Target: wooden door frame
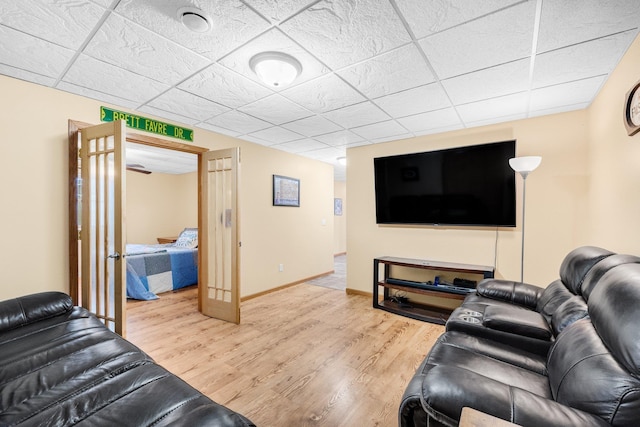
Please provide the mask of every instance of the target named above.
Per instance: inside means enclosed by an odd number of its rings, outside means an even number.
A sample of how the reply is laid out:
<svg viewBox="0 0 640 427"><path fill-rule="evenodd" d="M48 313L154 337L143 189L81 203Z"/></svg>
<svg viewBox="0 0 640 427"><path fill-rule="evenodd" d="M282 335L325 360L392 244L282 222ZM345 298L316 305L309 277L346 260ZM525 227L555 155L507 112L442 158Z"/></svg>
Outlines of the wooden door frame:
<svg viewBox="0 0 640 427"><path fill-rule="evenodd" d="M78 244L79 238L77 226L78 222L77 207L78 189L76 183L78 168L78 157L80 145L79 133L82 129L94 125L89 123L68 119L68 141L69 145L68 156L68 205L69 219L68 224L69 232L68 236L69 264L69 293L75 305L81 305L80 296L78 292L79 285L79 257ZM126 141L139 144L189 153L197 155L198 168L197 172L198 180L198 228L200 229L202 225L201 205L202 201L202 185L200 181L202 154L210 150L206 148L134 133L127 132ZM202 259L199 250L198 255L198 266L201 266ZM199 239L206 239L208 236L200 236ZM200 309L201 301L199 296L198 303Z"/></svg>

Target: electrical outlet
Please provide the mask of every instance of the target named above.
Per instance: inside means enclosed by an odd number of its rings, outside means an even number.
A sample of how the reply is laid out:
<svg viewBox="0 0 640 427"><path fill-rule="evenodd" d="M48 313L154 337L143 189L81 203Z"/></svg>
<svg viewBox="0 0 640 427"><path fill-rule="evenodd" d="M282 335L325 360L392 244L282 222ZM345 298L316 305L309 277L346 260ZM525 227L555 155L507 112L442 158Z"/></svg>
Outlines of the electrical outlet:
<svg viewBox="0 0 640 427"><path fill-rule="evenodd" d="M284 270L284 264L279 264L279 272L283 272Z"/></svg>

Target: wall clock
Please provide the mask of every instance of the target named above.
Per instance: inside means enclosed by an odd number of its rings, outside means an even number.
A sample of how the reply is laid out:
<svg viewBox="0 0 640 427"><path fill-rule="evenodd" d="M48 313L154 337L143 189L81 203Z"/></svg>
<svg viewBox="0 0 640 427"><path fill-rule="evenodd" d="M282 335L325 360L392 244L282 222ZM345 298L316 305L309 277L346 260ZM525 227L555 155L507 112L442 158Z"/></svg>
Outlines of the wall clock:
<svg viewBox="0 0 640 427"><path fill-rule="evenodd" d="M628 135L631 136L640 131L640 81L638 81L630 91L626 94L624 110L624 122Z"/></svg>

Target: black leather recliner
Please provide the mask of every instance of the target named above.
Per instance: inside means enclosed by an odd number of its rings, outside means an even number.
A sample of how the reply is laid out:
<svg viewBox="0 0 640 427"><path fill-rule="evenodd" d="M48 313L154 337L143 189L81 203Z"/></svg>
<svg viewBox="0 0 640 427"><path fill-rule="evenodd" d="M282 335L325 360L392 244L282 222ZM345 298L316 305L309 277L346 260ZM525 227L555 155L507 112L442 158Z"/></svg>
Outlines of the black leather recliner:
<svg viewBox="0 0 640 427"><path fill-rule="evenodd" d="M580 284L579 294L568 299L581 299L587 306L587 315L566 324L557 335L546 356L506 343L460 331L447 331L440 337L419 368L407 387L400 406L399 419L401 426L457 426L462 407L468 406L526 427L546 426L640 426L640 307L640 260L635 256L613 255L603 258L591 267Z"/></svg>
<svg viewBox="0 0 640 427"><path fill-rule="evenodd" d="M191 426L244 427L255 426L248 419L214 402L159 365L137 347L109 330L97 319L83 308L73 306L69 296L56 292L45 292L0 302L0 426L59 426L72 425L95 426L161 426L178 425Z"/></svg>
<svg viewBox="0 0 640 427"><path fill-rule="evenodd" d="M594 266L604 259L615 254L599 247L585 246L573 250L564 258L559 271L559 278L545 288L529 284L497 279L487 279L478 284L476 293L468 296L458 309L453 311L446 324L447 331L459 331L513 345L541 355L546 355L556 336L565 325L585 316L587 312L586 304L581 296L581 288L585 278Z"/></svg>

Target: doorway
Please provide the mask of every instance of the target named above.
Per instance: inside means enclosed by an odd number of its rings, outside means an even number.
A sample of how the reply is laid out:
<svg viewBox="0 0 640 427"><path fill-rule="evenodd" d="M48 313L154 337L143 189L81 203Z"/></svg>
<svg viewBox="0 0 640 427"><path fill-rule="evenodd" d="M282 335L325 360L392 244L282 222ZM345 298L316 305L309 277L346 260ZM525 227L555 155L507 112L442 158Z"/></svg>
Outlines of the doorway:
<svg viewBox="0 0 640 427"><path fill-rule="evenodd" d="M126 133L126 142L195 154L198 158L198 229L200 234L198 256L198 309L211 317L211 307L218 307L222 310L213 310L213 316L239 324L239 225L238 204L239 148L211 151L204 148L137 134ZM89 239L81 240L78 201L84 198L82 203L93 197L85 191L96 186L79 180L84 165L78 161L82 146L82 133L89 133L95 127L87 123L69 120L69 254L70 294L75 304L86 306L90 298L82 294L80 285L82 276L94 278L96 270L85 271L85 265L81 261L84 246L90 244ZM107 263L126 263L126 252L121 257L110 254L97 262L106 266L97 269L109 274ZM122 206L122 200L116 200L108 206ZM225 197L215 197L216 191L220 191ZM126 208L115 214L122 217ZM123 311L121 323L127 322ZM84 179L91 179L91 174L86 174ZM125 159L124 148L120 156ZM111 243L105 241L104 246L108 247ZM223 316L218 313L232 313Z"/></svg>

